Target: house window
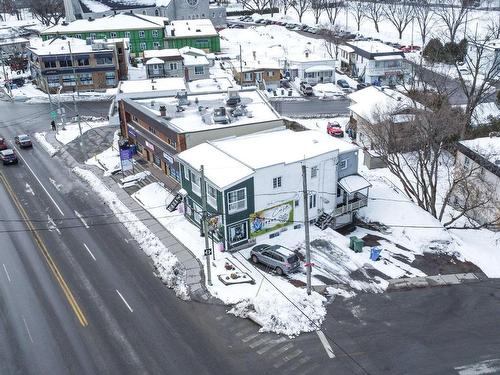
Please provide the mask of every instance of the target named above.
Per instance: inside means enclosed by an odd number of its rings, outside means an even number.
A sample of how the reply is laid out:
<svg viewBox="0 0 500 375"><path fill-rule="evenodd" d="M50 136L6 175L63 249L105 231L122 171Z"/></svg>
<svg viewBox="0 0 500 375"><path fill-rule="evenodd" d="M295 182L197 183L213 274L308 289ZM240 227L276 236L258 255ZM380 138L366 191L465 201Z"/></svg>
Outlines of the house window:
<svg viewBox="0 0 500 375"><path fill-rule="evenodd" d="M230 244L233 244L244 241L248 238L247 223L246 221L230 226L228 226L228 239Z"/></svg>
<svg viewBox="0 0 500 375"><path fill-rule="evenodd" d="M242 188L234 191L232 191L227 194L228 204L228 212L231 214L246 210L247 206L246 193L246 188Z"/></svg>
<svg viewBox="0 0 500 375"><path fill-rule="evenodd" d="M96 33L91 33L90 36L91 41L92 40L96 39Z"/></svg>
<svg viewBox="0 0 500 375"><path fill-rule="evenodd" d="M91 85L93 84L93 80L92 75L91 73L80 73L79 76L79 82L83 85Z"/></svg>
<svg viewBox="0 0 500 375"><path fill-rule="evenodd" d="M195 66L194 71L195 75L203 75L204 73L204 67L202 66Z"/></svg>
<svg viewBox="0 0 500 375"><path fill-rule="evenodd" d="M160 47L160 42L153 42L153 46L155 49L159 49Z"/></svg>
<svg viewBox="0 0 500 375"><path fill-rule="evenodd" d="M113 64L112 58L110 57L97 57L96 60L96 64L99 65L103 65L107 64L109 65Z"/></svg>
<svg viewBox="0 0 500 375"><path fill-rule="evenodd" d="M63 86L75 86L76 84L75 76L71 74L69 75L63 75L62 78L63 82Z"/></svg>
<svg viewBox="0 0 500 375"><path fill-rule="evenodd" d="M156 134L156 129L150 126L149 127L149 132L154 133L152 134Z"/></svg>
<svg viewBox="0 0 500 375"><path fill-rule="evenodd" d="M256 71L255 76L256 81L262 81L263 79L263 73L261 72L257 72Z"/></svg>
<svg viewBox="0 0 500 375"><path fill-rule="evenodd" d="M82 39L82 34L75 34L74 37L80 39Z"/></svg>
<svg viewBox="0 0 500 375"><path fill-rule="evenodd" d="M188 182L190 179L189 175L190 173L190 172L188 168L184 166L183 168L184 170L184 177Z"/></svg>
<svg viewBox="0 0 500 375"><path fill-rule="evenodd" d="M106 85L110 86L114 86L116 83L116 79L115 72L108 72L105 74L106 80Z"/></svg>
<svg viewBox="0 0 500 375"><path fill-rule="evenodd" d="M145 38L145 31L139 31L139 37L141 38Z"/></svg>
<svg viewBox="0 0 500 375"><path fill-rule="evenodd" d="M152 33L152 37L157 38L158 36L158 30L153 30Z"/></svg>
<svg viewBox="0 0 500 375"><path fill-rule="evenodd" d="M267 76L269 77L273 77L274 76L274 72L272 71L267 71Z"/></svg>
<svg viewBox="0 0 500 375"><path fill-rule="evenodd" d="M347 169L347 159L343 160L340 163L340 169L343 170Z"/></svg>
<svg viewBox="0 0 500 375"><path fill-rule="evenodd" d="M464 156L464 166L468 168L470 165L470 159L466 156Z"/></svg>
<svg viewBox="0 0 500 375"><path fill-rule="evenodd" d="M169 64L169 69L172 70L177 70L178 68L178 66L176 62L172 63Z"/></svg>
<svg viewBox="0 0 500 375"><path fill-rule="evenodd" d="M141 42L139 45L139 46L142 51L146 50L147 46L146 48L146 44L145 42Z"/></svg>
<svg viewBox="0 0 500 375"><path fill-rule="evenodd" d="M45 68L56 68L56 61L44 61L44 64Z"/></svg>
<svg viewBox="0 0 500 375"><path fill-rule="evenodd" d="M316 194L309 194L309 208L311 209L316 207Z"/></svg>
<svg viewBox="0 0 500 375"><path fill-rule="evenodd" d="M57 75L53 76L47 76L47 83L49 87L58 87L60 86L59 77L60 76Z"/></svg>
<svg viewBox="0 0 500 375"><path fill-rule="evenodd" d="M313 166L311 169L311 178L313 178L317 177L318 173L318 166Z"/></svg>
<svg viewBox="0 0 500 375"><path fill-rule="evenodd" d="M190 176L192 189L193 193L197 194L199 197L201 193L201 188L200 177L195 175L194 173L190 172Z"/></svg>
<svg viewBox="0 0 500 375"><path fill-rule="evenodd" d="M117 37L117 33L115 32L110 32L110 38L116 38Z"/></svg>
<svg viewBox="0 0 500 375"><path fill-rule="evenodd" d="M337 197L341 197L342 195L342 190L339 185L338 187L337 185Z"/></svg>
<svg viewBox="0 0 500 375"><path fill-rule="evenodd" d="M167 141L168 145L175 149L176 149L176 141L172 139L168 138Z"/></svg>
<svg viewBox="0 0 500 375"><path fill-rule="evenodd" d="M130 40L131 33L128 31L127 30L124 34L125 39L126 38L129 38Z"/></svg>
<svg viewBox="0 0 500 375"><path fill-rule="evenodd" d="M89 59L87 58L78 58L77 61L77 65L80 66L88 66L89 64Z"/></svg>
<svg viewBox="0 0 500 375"><path fill-rule="evenodd" d="M212 186L208 184L207 185L207 201L213 208L217 208L217 190Z"/></svg>
<svg viewBox="0 0 500 375"><path fill-rule="evenodd" d="M251 73L244 73L244 80L247 81L252 81L253 79L253 74Z"/></svg>
<svg viewBox="0 0 500 375"><path fill-rule="evenodd" d="M59 63L60 67L72 67L72 61L70 60L59 60Z"/></svg>
<svg viewBox="0 0 500 375"><path fill-rule="evenodd" d="M280 188L282 185L282 177L277 177L273 178L273 189Z"/></svg>
<svg viewBox="0 0 500 375"><path fill-rule="evenodd" d="M161 168L161 160L159 156L155 154L153 154L153 161L156 166Z"/></svg>

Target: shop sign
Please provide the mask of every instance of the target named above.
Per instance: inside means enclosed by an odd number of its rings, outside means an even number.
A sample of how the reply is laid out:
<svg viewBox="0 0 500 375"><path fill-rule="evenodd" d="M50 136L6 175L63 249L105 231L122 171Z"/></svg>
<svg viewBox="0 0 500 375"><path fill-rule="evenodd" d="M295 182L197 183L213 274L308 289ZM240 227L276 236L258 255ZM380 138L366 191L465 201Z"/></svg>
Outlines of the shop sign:
<svg viewBox="0 0 500 375"><path fill-rule="evenodd" d="M137 133L136 132L131 126L127 126L127 131L129 135L135 138L137 137Z"/></svg>
<svg viewBox="0 0 500 375"><path fill-rule="evenodd" d="M154 145L149 142L146 139L145 142L146 147L153 151L155 150L155 149Z"/></svg>
<svg viewBox="0 0 500 375"><path fill-rule="evenodd" d="M285 226L292 224L294 219L294 202L293 200L250 214L250 237L255 237L278 229Z"/></svg>
<svg viewBox="0 0 500 375"><path fill-rule="evenodd" d="M174 162L174 161L173 157L168 154L169 153L163 152L163 157L169 164L173 164Z"/></svg>

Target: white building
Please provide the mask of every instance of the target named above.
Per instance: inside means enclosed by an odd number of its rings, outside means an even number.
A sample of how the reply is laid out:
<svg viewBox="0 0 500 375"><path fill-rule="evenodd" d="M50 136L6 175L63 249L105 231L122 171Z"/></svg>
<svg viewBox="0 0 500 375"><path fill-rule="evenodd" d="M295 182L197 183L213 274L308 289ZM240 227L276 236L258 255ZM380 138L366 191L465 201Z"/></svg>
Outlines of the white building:
<svg viewBox="0 0 500 375"><path fill-rule="evenodd" d="M292 79L299 78L302 82L306 82L312 84L335 82L335 59L318 56L310 53L312 52L305 50L302 54L294 55L280 59L280 64L284 69L284 74Z"/></svg>
<svg viewBox="0 0 500 375"><path fill-rule="evenodd" d="M404 58L403 52L385 44L377 41L354 41L347 42L345 46L340 47L340 52L341 66L363 82L379 86L394 85L408 79L410 71Z"/></svg>
<svg viewBox="0 0 500 375"><path fill-rule="evenodd" d="M495 72L497 73L496 77L500 76L500 39L496 39L490 41L486 44L484 46L484 54L481 60L481 63L479 68L482 74L488 75L493 78L495 77ZM475 53L475 46L471 45L469 48L469 53ZM481 44L480 48L482 49L483 47ZM472 61L474 61L474 57L472 57Z"/></svg>
<svg viewBox="0 0 500 375"><path fill-rule="evenodd" d="M316 131L295 132L281 129L244 136L226 138L201 144L177 155L182 171L182 187L188 192L185 200L187 217L196 224L200 226L200 169L202 165L206 179L209 208L214 214L217 240L224 242L227 249L245 247L252 243L257 236L277 236L282 231L300 228L304 220L304 212L302 188L302 165L306 166L307 175L309 219L321 228L329 226L338 227L351 222L355 211L367 204L367 197L370 184L357 173L358 147Z"/></svg>

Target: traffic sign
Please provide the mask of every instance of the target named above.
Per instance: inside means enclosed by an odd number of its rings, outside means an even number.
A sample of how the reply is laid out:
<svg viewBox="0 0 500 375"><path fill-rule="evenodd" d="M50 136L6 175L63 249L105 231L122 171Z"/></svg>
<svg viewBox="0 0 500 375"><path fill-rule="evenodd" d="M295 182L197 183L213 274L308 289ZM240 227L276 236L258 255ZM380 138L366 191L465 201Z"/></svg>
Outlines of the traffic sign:
<svg viewBox="0 0 500 375"><path fill-rule="evenodd" d="M209 256L212 255L212 249L209 248L204 250L204 254L205 256Z"/></svg>
<svg viewBox="0 0 500 375"><path fill-rule="evenodd" d="M57 111L51 111L50 114L50 116L52 120L56 120L57 118Z"/></svg>

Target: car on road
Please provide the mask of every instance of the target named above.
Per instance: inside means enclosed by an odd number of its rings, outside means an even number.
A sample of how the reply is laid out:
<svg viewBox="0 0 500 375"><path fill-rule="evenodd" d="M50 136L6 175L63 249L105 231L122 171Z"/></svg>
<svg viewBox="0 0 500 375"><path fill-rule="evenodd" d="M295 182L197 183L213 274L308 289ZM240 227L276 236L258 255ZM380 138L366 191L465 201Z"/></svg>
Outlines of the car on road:
<svg viewBox="0 0 500 375"><path fill-rule="evenodd" d="M346 89L350 88L350 87L347 81L343 79L338 79L336 83L338 83L336 84L342 88L346 88Z"/></svg>
<svg viewBox="0 0 500 375"><path fill-rule="evenodd" d="M327 133L332 136L335 137L343 138L344 134L344 133L339 123L335 121L331 122L328 122L327 125Z"/></svg>
<svg viewBox="0 0 500 375"><path fill-rule="evenodd" d="M32 143L31 139L28 135L24 134L22 134L15 137L15 143L20 146L18 147L25 148L32 147Z"/></svg>
<svg viewBox="0 0 500 375"><path fill-rule="evenodd" d="M17 164L18 162L17 156L16 155L12 149L7 149L0 151L0 160L1 158L3 164L5 165L10 164Z"/></svg>
<svg viewBox="0 0 500 375"><path fill-rule="evenodd" d="M308 96L312 96L314 94L313 89L311 85L305 82L301 82L300 85L300 92L304 95Z"/></svg>
<svg viewBox="0 0 500 375"><path fill-rule="evenodd" d="M0 137L0 151L2 150L6 150L8 147L7 143L5 139Z"/></svg>
<svg viewBox="0 0 500 375"><path fill-rule="evenodd" d="M252 262L256 264L261 263L271 268L279 275L288 274L297 271L300 266L300 259L296 253L279 245L275 245L261 244L253 247L250 253Z"/></svg>

